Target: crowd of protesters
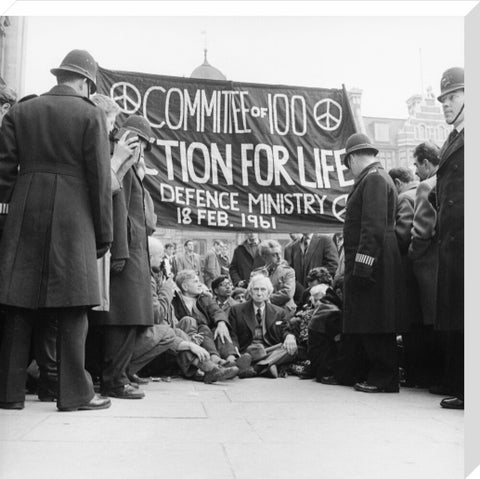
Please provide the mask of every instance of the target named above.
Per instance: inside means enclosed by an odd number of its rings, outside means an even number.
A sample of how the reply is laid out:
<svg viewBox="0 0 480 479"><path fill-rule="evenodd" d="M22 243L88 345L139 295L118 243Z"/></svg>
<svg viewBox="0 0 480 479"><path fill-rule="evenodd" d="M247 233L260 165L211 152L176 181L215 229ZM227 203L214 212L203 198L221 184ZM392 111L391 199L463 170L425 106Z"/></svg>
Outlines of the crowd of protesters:
<svg viewBox="0 0 480 479"><path fill-rule="evenodd" d="M0 146L0 292L1 316L0 375L0 409L23 409L28 369L37 379L35 386L40 401L55 401L61 411L102 409L111 406L110 398L141 399L146 395L141 387L154 377L167 373L206 383L242 378L296 376L330 386L345 385L366 393L396 393L403 387L429 388L431 393L449 396L440 403L444 408L463 409L463 134L463 68L448 69L442 77L440 98L447 123L455 127L442 149L429 140L415 147L412 160L417 179L409 168L395 168L386 173L377 159L378 149L365 134L356 133L346 141L344 163L356 180L348 199L343 232L334 234L294 233L285 248L265 233L250 232L229 258L227 244L217 239L204 258L195 252L196 242L188 239L183 246L161 243L154 235L157 223L153 202L143 184L146 168L143 152L150 150L153 133L146 118L133 114L116 130L119 108L110 97L96 93L96 62L88 52L74 49L52 73L58 82L47 94L19 99L8 86L0 86L1 119Z"/></svg>

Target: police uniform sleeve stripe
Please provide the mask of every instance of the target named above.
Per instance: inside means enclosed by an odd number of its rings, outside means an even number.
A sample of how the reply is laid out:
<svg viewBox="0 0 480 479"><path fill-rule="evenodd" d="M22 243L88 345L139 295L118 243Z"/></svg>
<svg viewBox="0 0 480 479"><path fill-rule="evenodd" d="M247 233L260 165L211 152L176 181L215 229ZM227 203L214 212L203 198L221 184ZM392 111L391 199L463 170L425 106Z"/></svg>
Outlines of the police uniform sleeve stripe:
<svg viewBox="0 0 480 479"><path fill-rule="evenodd" d="M0 203L0 214L8 214L9 207L9 203Z"/></svg>
<svg viewBox="0 0 480 479"><path fill-rule="evenodd" d="M357 253L356 256L355 261L361 263L365 264L369 266L372 266L374 262L374 258L368 255L363 254L361 253Z"/></svg>

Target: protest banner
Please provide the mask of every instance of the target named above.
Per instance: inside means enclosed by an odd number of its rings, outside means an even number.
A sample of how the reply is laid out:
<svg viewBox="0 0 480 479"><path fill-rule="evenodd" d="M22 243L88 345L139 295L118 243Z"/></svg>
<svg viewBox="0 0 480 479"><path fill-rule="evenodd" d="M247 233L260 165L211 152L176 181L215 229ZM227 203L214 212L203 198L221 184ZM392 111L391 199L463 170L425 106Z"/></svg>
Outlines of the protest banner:
<svg viewBox="0 0 480 479"><path fill-rule="evenodd" d="M114 99L121 109L118 121L120 125L131 114L143 115L150 123L155 134L152 150L146 154L146 165L155 172L145 177L144 183L153 198L159 228L213 229L242 232L249 230L279 232L319 231L341 231L347 195L354 181L342 161L346 139L356 130L345 88L335 89L297 87L196 79L111 70L98 68L98 90Z"/></svg>

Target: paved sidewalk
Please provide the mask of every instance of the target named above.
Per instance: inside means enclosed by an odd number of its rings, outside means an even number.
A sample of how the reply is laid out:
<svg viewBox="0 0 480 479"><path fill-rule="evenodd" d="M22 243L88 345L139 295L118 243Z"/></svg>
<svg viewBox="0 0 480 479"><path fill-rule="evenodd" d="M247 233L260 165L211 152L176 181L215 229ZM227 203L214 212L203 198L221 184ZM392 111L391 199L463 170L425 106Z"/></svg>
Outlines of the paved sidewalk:
<svg viewBox="0 0 480 479"><path fill-rule="evenodd" d="M142 400L112 400L112 408L103 411L57 412L54 403L41 403L33 396L28 396L25 409L21 411L0 410L0 479L7 479L131 479L309 479L313 478L330 479L458 479L463 478L463 411L447 411L439 407L440 396L433 396L422 390L401 390L400 394L368 394L356 392L351 388L325 385L290 377L286 379L253 378L209 385L178 379L167 382L151 383L144 388L147 396Z"/></svg>

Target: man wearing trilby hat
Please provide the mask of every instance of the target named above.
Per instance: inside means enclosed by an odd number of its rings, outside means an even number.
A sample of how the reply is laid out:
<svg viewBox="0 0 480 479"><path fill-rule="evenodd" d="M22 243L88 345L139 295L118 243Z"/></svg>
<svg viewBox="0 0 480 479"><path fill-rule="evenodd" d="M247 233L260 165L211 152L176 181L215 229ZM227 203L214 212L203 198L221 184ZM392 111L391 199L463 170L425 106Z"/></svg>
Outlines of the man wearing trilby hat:
<svg viewBox="0 0 480 479"><path fill-rule="evenodd" d="M444 398L441 402L441 406L450 409L464 409L464 403L464 72L463 68L455 67L445 71L441 80L441 93L438 99L442 104L445 119L448 124L454 127L442 148L440 154L440 161L437 173L436 198L437 214L437 229L439 248L437 311L435 325L438 330L447 332L448 340L446 364L447 383L453 397Z"/></svg>
<svg viewBox="0 0 480 479"><path fill-rule="evenodd" d="M85 339L87 331L87 308L100 303L96 260L107 251L112 240L112 209L109 144L104 113L87 98L95 89L97 66L92 56L84 50L72 50L64 59L59 67L51 70L58 84L45 94L20 103L9 109L3 120L0 140L0 225L4 225L0 246L0 303L8 308L4 324L5 328L0 349L0 409L20 409L24 408L26 368L29 354L32 331L36 329L36 355L41 372L51 320L58 322L57 340L58 382L57 408L69 411L108 408L111 400L95 395L91 378L85 370Z"/></svg>
<svg viewBox="0 0 480 479"><path fill-rule="evenodd" d="M348 199L344 227L344 240L345 262L344 293L345 297L343 330L345 334L346 354L353 370L349 383L354 383L355 390L368 393L391 392L398 392L399 388L396 342L396 332L403 327L399 322L402 318L399 295L402 291L401 276L401 261L394 227L397 197L396 189L391 179L376 158L378 150L365 134L357 133L350 136L347 141L344 162L355 178L355 183Z"/></svg>

